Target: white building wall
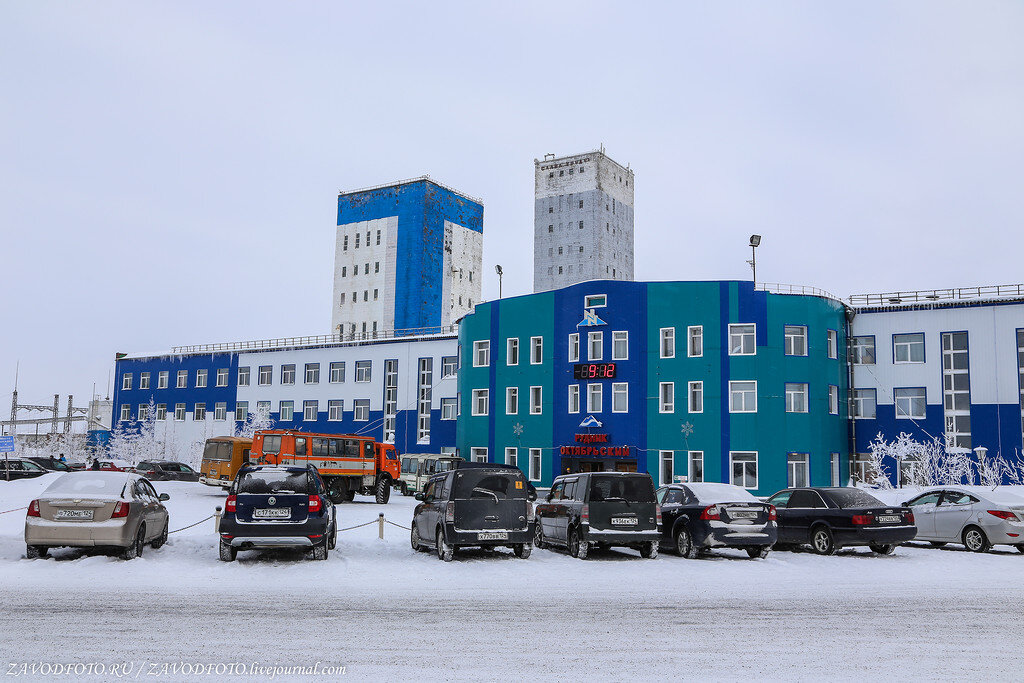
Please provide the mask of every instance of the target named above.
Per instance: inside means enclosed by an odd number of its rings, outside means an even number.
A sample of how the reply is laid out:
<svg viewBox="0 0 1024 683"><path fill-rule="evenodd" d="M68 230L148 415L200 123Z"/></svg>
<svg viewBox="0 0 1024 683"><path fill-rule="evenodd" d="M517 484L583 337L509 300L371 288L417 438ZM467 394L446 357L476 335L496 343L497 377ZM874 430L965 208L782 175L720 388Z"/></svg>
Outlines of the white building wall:
<svg viewBox="0 0 1024 683"><path fill-rule="evenodd" d="M332 330L337 333L341 325L343 334L362 333L365 322L367 332L372 332L374 322L380 331L393 329L397 246L398 216L337 225L335 261ZM380 244L376 243L378 230L380 234ZM360 246L356 247L357 234Z"/></svg>
<svg viewBox="0 0 1024 683"><path fill-rule="evenodd" d="M441 324L445 326L450 325L472 310L473 305L480 302L481 292L481 273L483 237L481 233L445 220L442 296L443 307Z"/></svg>

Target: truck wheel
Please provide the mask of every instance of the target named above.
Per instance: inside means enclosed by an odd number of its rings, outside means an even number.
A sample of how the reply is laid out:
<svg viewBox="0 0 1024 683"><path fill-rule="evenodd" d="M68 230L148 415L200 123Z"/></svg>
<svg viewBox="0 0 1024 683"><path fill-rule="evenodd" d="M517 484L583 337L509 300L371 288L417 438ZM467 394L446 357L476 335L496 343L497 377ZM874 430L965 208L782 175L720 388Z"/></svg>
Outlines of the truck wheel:
<svg viewBox="0 0 1024 683"><path fill-rule="evenodd" d="M375 496L375 500L377 504L385 504L389 501L391 489L390 482L388 477L381 477L376 484L374 492Z"/></svg>
<svg viewBox="0 0 1024 683"><path fill-rule="evenodd" d="M445 542L443 531L438 529L436 537L436 547L438 558L445 562L452 562L454 555L454 548Z"/></svg>
<svg viewBox="0 0 1024 683"><path fill-rule="evenodd" d="M352 502L354 499L355 491L350 490L346 490L342 493L341 502Z"/></svg>
<svg viewBox="0 0 1024 683"><path fill-rule="evenodd" d="M517 544L513 546L513 551L516 557L522 559L528 559L532 551L532 546L529 544Z"/></svg>
<svg viewBox="0 0 1024 683"><path fill-rule="evenodd" d="M339 503L345 501L348 492L346 488L342 488L342 481L332 477L325 481L328 498L334 503Z"/></svg>

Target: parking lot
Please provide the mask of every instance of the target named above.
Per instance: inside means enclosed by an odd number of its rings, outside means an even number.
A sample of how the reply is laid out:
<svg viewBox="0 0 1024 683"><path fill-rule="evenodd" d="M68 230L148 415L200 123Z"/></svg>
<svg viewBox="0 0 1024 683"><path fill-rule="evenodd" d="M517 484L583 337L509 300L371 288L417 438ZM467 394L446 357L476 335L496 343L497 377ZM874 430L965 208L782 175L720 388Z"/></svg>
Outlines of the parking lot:
<svg viewBox="0 0 1024 683"><path fill-rule="evenodd" d="M846 679L955 676L970 679L1016 679L1019 674L1011 656L1022 621L1018 599L1024 556L1010 549L979 555L954 548L904 547L886 558L857 549L831 557L777 552L760 561L728 550L708 559L686 560L667 554L645 561L632 551L609 551L580 562L559 551L537 550L525 561L506 551L461 553L453 563L442 563L432 554L412 553L406 531L389 525L380 541L376 524L343 533L327 562L310 562L293 553L241 553L233 565L219 562L211 520L171 536L167 546L129 562L75 550L56 550L48 560L24 560L23 511L0 515L0 570L7 586L0 594L0 629L6 662L257 662L262 664L344 666L347 674L372 679L424 676L453 679L516 677L552 679L586 676L620 680L668 675L686 678ZM156 483L157 491L169 493L172 531L210 515L224 496L202 484ZM361 497L338 508L341 528L376 520L380 511L397 524L408 525L415 501L397 495L385 506ZM0 485L0 511L25 506L48 482L48 477Z"/></svg>

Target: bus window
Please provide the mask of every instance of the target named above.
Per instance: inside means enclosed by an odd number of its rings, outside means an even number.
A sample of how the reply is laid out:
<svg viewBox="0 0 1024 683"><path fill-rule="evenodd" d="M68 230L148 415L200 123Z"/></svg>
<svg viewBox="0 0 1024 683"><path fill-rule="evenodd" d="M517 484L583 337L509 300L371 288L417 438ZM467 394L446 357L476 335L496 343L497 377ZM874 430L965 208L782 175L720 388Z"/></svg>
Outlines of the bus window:
<svg viewBox="0 0 1024 683"><path fill-rule="evenodd" d="M345 439L344 444L345 448L344 452L345 456L352 457L359 457L360 454L359 449L359 441L354 439Z"/></svg>
<svg viewBox="0 0 1024 683"><path fill-rule="evenodd" d="M295 444L294 455L306 455L306 437L295 437Z"/></svg>
<svg viewBox="0 0 1024 683"><path fill-rule="evenodd" d="M364 448L363 456L366 458L374 458L374 449L372 441L367 440L363 442L363 450Z"/></svg>
<svg viewBox="0 0 1024 683"><path fill-rule="evenodd" d="M329 452L331 456L338 456L342 455L343 449L343 440L339 439L330 439Z"/></svg>
<svg viewBox="0 0 1024 683"><path fill-rule="evenodd" d="M322 438L312 438L312 456L328 456L328 439Z"/></svg>
<svg viewBox="0 0 1024 683"><path fill-rule="evenodd" d="M281 452L281 435L265 435L263 438L263 452L268 453L277 454Z"/></svg>

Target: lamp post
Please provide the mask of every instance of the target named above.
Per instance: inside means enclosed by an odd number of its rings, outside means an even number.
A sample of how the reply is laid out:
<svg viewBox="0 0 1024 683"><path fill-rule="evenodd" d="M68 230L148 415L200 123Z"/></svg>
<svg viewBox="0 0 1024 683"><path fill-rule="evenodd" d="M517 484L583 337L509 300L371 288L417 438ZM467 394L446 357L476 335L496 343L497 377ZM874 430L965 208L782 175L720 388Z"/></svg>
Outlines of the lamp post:
<svg viewBox="0 0 1024 683"><path fill-rule="evenodd" d="M499 299L503 298L502 297L502 279L503 271L501 265L495 264L495 270L499 278Z"/></svg>
<svg viewBox="0 0 1024 683"><path fill-rule="evenodd" d="M750 236L749 241L749 245L752 250L752 258L748 263L751 265L753 274L753 282L756 290L756 248L759 246L761 239L760 235L755 234Z"/></svg>

